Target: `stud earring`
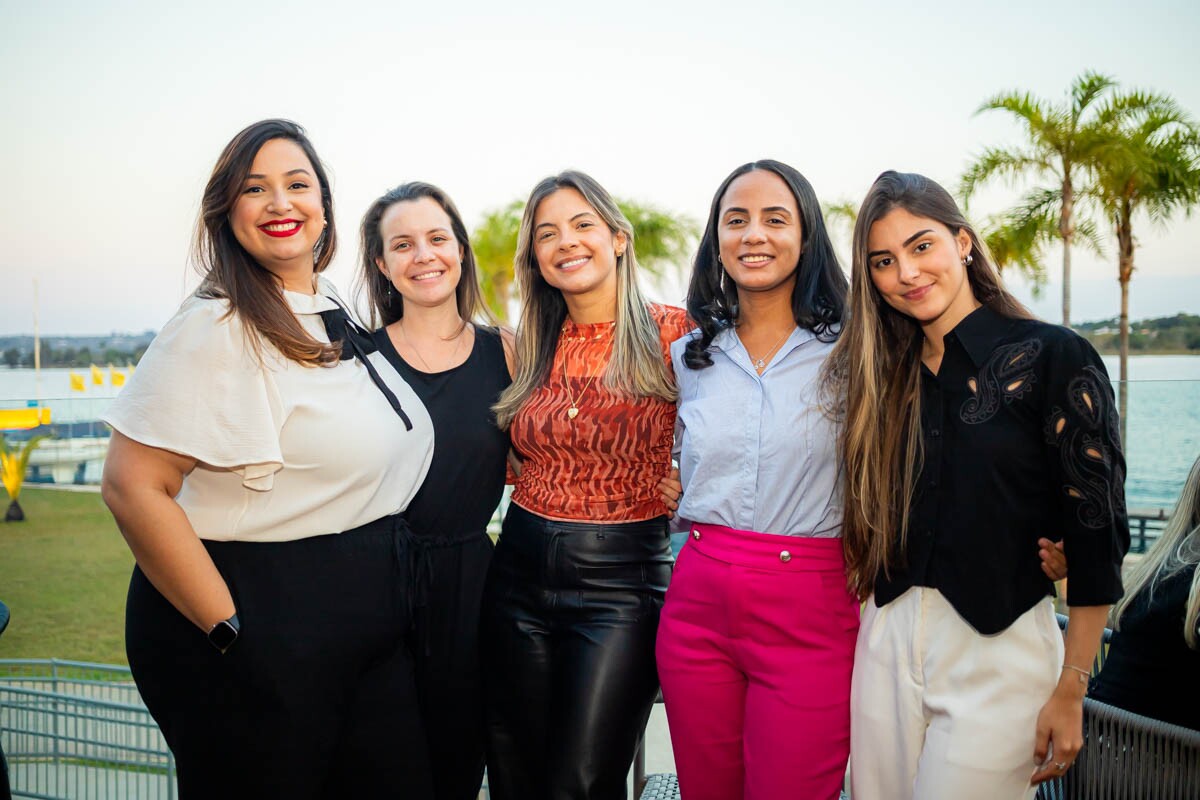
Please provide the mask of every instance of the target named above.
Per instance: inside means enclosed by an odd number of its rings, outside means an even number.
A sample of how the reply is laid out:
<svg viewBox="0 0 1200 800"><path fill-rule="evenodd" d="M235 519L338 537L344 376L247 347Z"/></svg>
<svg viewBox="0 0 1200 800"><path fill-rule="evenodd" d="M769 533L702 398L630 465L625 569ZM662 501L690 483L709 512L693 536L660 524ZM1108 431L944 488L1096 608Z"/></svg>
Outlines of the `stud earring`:
<svg viewBox="0 0 1200 800"><path fill-rule="evenodd" d="M968 253L963 259L963 266L971 266L974 260L972 254Z"/></svg>

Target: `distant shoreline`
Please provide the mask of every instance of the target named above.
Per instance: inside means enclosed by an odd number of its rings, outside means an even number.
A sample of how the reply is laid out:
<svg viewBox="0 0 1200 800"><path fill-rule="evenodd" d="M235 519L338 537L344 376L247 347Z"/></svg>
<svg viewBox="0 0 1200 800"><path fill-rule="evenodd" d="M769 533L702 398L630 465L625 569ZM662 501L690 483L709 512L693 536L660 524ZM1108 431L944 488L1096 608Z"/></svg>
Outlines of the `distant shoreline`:
<svg viewBox="0 0 1200 800"><path fill-rule="evenodd" d="M1130 350L1129 355L1131 357L1147 355L1162 356L1162 355L1181 356L1200 356L1200 350L1191 350L1184 348L1166 348L1164 349L1146 349ZM1091 342L1099 354L1105 356L1119 356L1120 352L1119 348L1112 348L1101 346L1097 346L1095 342Z"/></svg>

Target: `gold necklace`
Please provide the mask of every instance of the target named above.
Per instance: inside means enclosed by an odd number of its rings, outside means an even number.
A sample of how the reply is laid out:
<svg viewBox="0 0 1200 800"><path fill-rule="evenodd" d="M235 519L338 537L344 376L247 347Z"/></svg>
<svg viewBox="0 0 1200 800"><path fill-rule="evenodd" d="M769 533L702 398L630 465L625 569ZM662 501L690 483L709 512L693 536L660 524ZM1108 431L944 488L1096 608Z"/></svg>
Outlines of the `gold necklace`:
<svg viewBox="0 0 1200 800"><path fill-rule="evenodd" d="M783 337L779 340L760 358L756 358L750 354L747 347L747 353L751 360L753 366L758 374L761 375L767 366L768 361L775 352L787 339L795 328L794 327L785 333Z"/></svg>
<svg viewBox="0 0 1200 800"><path fill-rule="evenodd" d="M589 377L588 381L580 392L577 399L572 393L570 389L569 378L566 369L566 358L564 357L562 370L563 368L564 387L570 400L570 406L567 411L568 419L572 421L577 417L580 411L579 406L579 401L583 396L599 374L603 370L603 366Z"/></svg>

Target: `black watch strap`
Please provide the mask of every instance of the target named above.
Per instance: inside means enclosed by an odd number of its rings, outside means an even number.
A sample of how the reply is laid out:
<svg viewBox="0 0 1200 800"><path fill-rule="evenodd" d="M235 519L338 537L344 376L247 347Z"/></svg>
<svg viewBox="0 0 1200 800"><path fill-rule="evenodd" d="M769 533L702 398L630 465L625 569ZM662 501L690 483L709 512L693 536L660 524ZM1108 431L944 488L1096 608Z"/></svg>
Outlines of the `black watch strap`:
<svg viewBox="0 0 1200 800"><path fill-rule="evenodd" d="M210 629L207 635L209 641L219 652L224 653L231 647L238 637L240 626L237 614L236 613L227 619L219 622Z"/></svg>

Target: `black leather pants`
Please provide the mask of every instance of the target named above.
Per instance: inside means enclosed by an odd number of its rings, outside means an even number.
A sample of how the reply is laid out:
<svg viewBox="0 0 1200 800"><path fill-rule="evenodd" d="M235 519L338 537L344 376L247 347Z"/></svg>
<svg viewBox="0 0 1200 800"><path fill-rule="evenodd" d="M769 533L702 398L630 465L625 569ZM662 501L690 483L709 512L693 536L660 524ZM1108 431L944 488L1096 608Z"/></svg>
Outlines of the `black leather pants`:
<svg viewBox="0 0 1200 800"><path fill-rule="evenodd" d="M658 688L654 651L659 616L672 565L665 517L637 523L606 524L566 523L546 519L511 505L490 567L483 602L481 638L488 731L488 783L493 800L624 800L628 771Z"/></svg>

